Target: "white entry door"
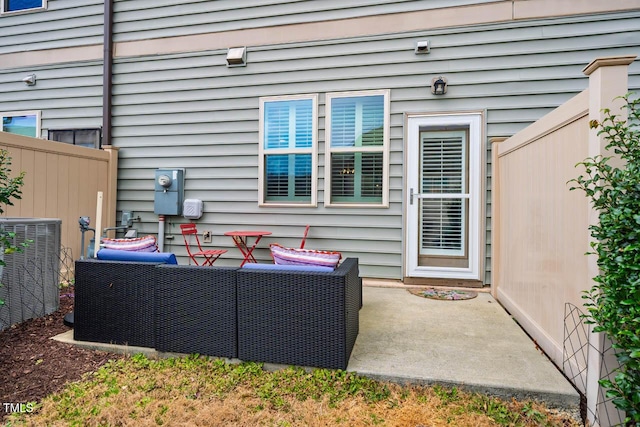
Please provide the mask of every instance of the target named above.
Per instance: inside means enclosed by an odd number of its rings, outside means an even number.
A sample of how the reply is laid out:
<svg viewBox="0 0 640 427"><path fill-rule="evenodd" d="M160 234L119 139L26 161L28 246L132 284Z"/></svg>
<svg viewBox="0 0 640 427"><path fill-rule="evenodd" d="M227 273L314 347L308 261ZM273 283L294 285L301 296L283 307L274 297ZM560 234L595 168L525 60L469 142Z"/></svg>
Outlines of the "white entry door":
<svg viewBox="0 0 640 427"><path fill-rule="evenodd" d="M482 115L478 113L454 115L410 115L407 119L407 175L406 204L407 208L406 245L406 277L415 277L480 280L481 228L483 222L481 218L482 142Z"/></svg>

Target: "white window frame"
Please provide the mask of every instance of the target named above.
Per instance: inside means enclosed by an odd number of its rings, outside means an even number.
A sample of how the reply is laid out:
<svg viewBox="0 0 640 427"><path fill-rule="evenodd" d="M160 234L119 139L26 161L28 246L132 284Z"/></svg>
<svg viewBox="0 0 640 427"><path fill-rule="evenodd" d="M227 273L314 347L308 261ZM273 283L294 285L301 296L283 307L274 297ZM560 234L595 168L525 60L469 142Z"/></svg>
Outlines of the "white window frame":
<svg viewBox="0 0 640 427"><path fill-rule="evenodd" d="M40 7L11 11L6 10L6 5L8 0L0 0L0 14L3 15L28 13L42 11L46 10L48 6L47 4L48 0L41 0L42 5Z"/></svg>
<svg viewBox="0 0 640 427"><path fill-rule="evenodd" d="M325 103L325 176L324 203L326 207L355 207L378 208L389 208L389 200L390 130L390 89L383 89L381 90L353 91L327 93ZM337 98L351 98L371 96L378 96L381 95L384 97L384 103L383 146L355 147L331 147L331 105L333 100ZM383 153L383 163L382 198L381 202L331 202L331 157L332 153L356 153L379 152Z"/></svg>
<svg viewBox="0 0 640 427"><path fill-rule="evenodd" d="M36 116L36 133L35 138L41 138L41 110L32 110L30 111L20 111L4 112L0 112L0 119L4 119L5 117L24 116ZM2 129L0 126L0 132Z"/></svg>
<svg viewBox="0 0 640 427"><path fill-rule="evenodd" d="M295 95L261 97L259 101L259 153L258 176L258 198L259 206L278 207L317 207L317 180L318 158L318 94L301 94ZM264 129L265 123L264 118L265 108L265 104L271 102L296 101L299 100L311 100L312 104L312 146L308 148L293 148L265 149L264 144ZM305 202L291 201L269 201L265 200L265 178L266 164L265 160L267 154L275 155L280 154L311 154L312 161L311 170L311 191L310 200Z"/></svg>

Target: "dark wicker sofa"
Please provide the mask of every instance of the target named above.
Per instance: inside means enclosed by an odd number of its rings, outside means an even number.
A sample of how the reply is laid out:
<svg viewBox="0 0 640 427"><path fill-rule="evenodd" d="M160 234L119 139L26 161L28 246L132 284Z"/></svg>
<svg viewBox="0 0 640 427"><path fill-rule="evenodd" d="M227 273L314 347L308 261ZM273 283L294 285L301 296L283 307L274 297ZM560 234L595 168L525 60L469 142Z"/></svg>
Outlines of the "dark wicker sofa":
<svg viewBox="0 0 640 427"><path fill-rule="evenodd" d="M359 311L362 301L362 283L359 275L357 258L346 258L334 272L318 272L265 269L241 269L237 271L238 329L238 356L241 360L336 369L346 369L359 329Z"/></svg>
<svg viewBox="0 0 640 427"><path fill-rule="evenodd" d="M145 262L118 261L89 259L76 261L75 303L74 310L74 339L78 340L155 348L162 352L192 353L231 358L237 355L236 268L202 267Z"/></svg>
<svg viewBox="0 0 640 427"><path fill-rule="evenodd" d="M236 268L191 266L187 265L160 265L156 268L155 311L156 350L164 352L186 353L231 358L237 357Z"/></svg>
<svg viewBox="0 0 640 427"><path fill-rule="evenodd" d="M156 348L160 352L190 353L260 362L338 369L346 369L359 329L359 310L362 304L362 286L356 258L347 258L335 271L315 271L285 270L277 266L257 266L253 269L175 265L156 263L88 259L76 261L74 340Z"/></svg>
<svg viewBox="0 0 640 427"><path fill-rule="evenodd" d="M129 345L154 348L155 344L154 319L154 273L157 263L147 262L133 262L87 259L76 261L75 266L74 336L75 340Z"/></svg>

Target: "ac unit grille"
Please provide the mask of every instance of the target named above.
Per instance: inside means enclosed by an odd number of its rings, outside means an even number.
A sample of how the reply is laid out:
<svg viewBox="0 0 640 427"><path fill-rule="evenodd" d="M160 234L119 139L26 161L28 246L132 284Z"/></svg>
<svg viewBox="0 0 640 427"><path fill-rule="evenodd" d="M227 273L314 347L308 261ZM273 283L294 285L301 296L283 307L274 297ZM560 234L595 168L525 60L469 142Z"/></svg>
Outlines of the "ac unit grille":
<svg viewBox="0 0 640 427"><path fill-rule="evenodd" d="M0 306L0 330L28 319L45 316L57 310L59 306L60 250L61 240L61 220L57 219L19 218L0 218L0 227L7 231L15 233L13 244L19 246L23 243L29 242L22 252L16 252L12 254L4 254L4 260L6 264L3 269L0 290L0 299L4 300L6 304Z"/></svg>

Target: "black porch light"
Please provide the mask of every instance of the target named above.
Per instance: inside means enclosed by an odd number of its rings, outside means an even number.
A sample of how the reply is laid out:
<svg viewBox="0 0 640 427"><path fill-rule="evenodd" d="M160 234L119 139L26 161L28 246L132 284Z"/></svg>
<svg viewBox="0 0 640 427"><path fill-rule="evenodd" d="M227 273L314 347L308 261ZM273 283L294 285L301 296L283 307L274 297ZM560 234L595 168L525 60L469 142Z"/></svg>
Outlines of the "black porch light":
<svg viewBox="0 0 640 427"><path fill-rule="evenodd" d="M431 86L431 92L435 95L442 95L446 93L447 91L447 79L441 76L432 79Z"/></svg>

